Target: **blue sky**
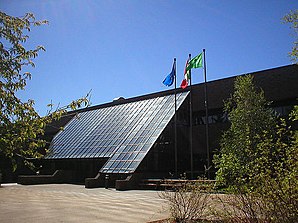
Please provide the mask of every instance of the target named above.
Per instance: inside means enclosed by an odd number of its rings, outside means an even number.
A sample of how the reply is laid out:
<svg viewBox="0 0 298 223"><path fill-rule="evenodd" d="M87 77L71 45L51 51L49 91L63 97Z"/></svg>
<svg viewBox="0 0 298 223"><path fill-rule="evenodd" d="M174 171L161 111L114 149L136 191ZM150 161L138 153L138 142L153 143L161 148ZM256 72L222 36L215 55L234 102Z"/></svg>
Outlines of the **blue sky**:
<svg viewBox="0 0 298 223"><path fill-rule="evenodd" d="M194 56L206 48L207 77L209 81L251 72L292 64L288 55L294 41L289 25L282 24L281 18L290 11L298 8L298 1L288 0L224 0L123 0L43 0L0 0L0 10L12 16L21 16L28 12L32 12L38 20L47 19L50 25L34 28L30 33L30 38L26 45L28 49L41 44L46 48L46 52L42 52L34 61L37 67L31 70L33 78L29 81L25 91L19 92L19 96L24 100L35 99L36 109L41 115L45 115L49 103L64 105L75 99L85 95L92 89L91 98L92 105L100 104L111 101L115 98L121 96L128 98L169 89L162 84L163 79L170 73L174 57L177 57L177 80L178 86L183 78L184 65L189 53ZM203 69L192 70L192 84L203 82Z"/></svg>

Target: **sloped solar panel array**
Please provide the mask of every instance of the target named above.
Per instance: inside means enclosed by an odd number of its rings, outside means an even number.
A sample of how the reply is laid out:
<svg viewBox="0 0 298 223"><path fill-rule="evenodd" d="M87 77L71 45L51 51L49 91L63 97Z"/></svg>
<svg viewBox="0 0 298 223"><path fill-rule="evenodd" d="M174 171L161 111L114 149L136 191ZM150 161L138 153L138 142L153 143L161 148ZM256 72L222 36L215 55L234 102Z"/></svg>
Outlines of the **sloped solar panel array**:
<svg viewBox="0 0 298 223"><path fill-rule="evenodd" d="M99 158L101 157L110 158L100 171L106 173L129 173L134 171L145 156L171 119L174 115L174 94L117 105L79 113L65 126L64 130L59 132L54 138L50 146L50 151L46 158L51 159L78 158ZM177 93L177 110L187 96L188 92Z"/></svg>

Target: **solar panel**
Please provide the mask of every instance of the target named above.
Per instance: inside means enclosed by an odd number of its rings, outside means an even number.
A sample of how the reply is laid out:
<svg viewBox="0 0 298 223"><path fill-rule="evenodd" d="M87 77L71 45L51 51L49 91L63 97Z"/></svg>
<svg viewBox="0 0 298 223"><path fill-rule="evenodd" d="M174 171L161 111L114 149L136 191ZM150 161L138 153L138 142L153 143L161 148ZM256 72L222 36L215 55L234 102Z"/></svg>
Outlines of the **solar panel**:
<svg viewBox="0 0 298 223"><path fill-rule="evenodd" d="M44 158L49 159L82 158L110 158L100 171L104 173L133 173L174 115L174 94L162 96L103 108L78 113L53 139L50 146L48 155ZM177 93L177 110L187 96L188 92Z"/></svg>

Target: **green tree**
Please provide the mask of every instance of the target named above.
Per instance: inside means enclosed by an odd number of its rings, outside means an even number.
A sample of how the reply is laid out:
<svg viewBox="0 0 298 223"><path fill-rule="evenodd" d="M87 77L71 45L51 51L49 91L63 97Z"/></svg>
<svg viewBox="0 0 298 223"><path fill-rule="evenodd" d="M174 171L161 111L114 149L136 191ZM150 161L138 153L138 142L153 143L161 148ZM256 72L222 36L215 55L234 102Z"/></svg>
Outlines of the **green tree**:
<svg viewBox="0 0 298 223"><path fill-rule="evenodd" d="M40 149L45 147L46 143L40 136L44 135L45 126L54 120L59 119L69 109L75 109L83 104L88 106L88 98L86 97L73 101L68 105L49 112L45 117L41 117L34 109L34 100L29 100L24 102L17 97L17 92L26 88L27 81L31 79L31 73L23 71L28 66L35 67L33 59L37 57L40 51L45 51L44 47L38 46L34 49L26 50L24 44L29 38L28 34L32 27L47 24L47 21L36 21L34 14L28 13L20 18L10 16L0 11L0 71L1 75L0 84L0 105L1 109L0 114L0 162L4 160L10 160L14 169L16 169L16 157L25 157L25 161L31 158L41 158L43 155Z"/></svg>
<svg viewBox="0 0 298 223"><path fill-rule="evenodd" d="M294 39L294 44L292 48L292 50L289 54L294 62L298 63L298 10L294 10L296 11L289 11L291 12L282 18L284 19L282 19L284 23L290 23L292 28L294 32L293 33L295 40Z"/></svg>
<svg viewBox="0 0 298 223"><path fill-rule="evenodd" d="M217 181L226 186L233 186L243 184L247 182L250 173L254 167L250 165L257 158L256 154L258 150L258 143L263 140L263 137L274 134L275 119L273 111L268 107L268 103L265 99L263 91L255 87L253 83L253 77L250 75L237 77L235 81L234 92L230 99L226 100L224 109L228 114L231 125L229 129L223 134L220 146L220 153L214 157L214 162L217 169L216 177Z"/></svg>
<svg viewBox="0 0 298 223"><path fill-rule="evenodd" d="M240 207L245 207L247 211L252 211L257 219L261 218L268 219L268 222L297 222L298 218L298 138L297 130L292 130L290 124L298 120L298 106L295 106L290 118L286 119L279 117L269 108L262 91L256 88L253 83L253 77L250 75L236 78L234 92L230 99L225 102L225 111L228 113L231 124L230 128L223 134L220 146L220 153L214 157L214 162L218 170L216 174L217 181L223 186L229 188L231 192L235 193L244 199L239 199ZM252 213L247 212L248 216Z"/></svg>

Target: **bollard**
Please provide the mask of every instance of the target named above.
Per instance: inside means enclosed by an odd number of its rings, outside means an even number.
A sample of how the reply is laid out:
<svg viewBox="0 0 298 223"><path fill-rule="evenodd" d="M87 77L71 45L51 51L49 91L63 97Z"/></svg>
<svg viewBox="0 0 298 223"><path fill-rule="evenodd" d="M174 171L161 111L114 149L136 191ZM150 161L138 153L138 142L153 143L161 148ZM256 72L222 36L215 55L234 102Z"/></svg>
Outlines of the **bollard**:
<svg viewBox="0 0 298 223"><path fill-rule="evenodd" d="M107 175L109 174L105 175L105 189L108 189L109 187L109 175Z"/></svg>

